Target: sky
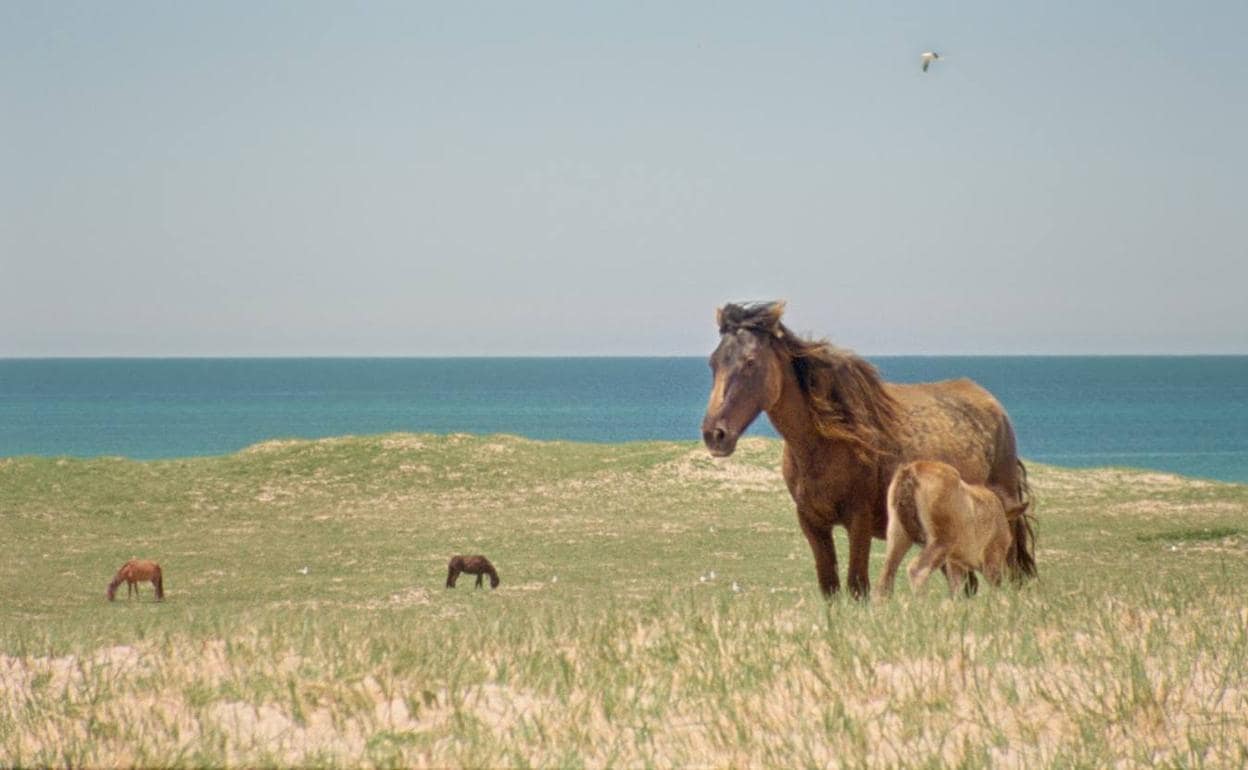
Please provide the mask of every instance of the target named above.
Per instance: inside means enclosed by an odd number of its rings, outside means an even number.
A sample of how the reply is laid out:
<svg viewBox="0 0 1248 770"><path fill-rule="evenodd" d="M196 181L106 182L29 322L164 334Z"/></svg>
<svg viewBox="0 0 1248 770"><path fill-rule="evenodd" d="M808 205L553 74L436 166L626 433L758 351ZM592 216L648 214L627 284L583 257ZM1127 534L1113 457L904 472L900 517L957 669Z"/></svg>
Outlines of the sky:
<svg viewBox="0 0 1248 770"><path fill-rule="evenodd" d="M1248 57L1244 53L1248 3L966 2L795 3L27 2L0 0L0 356L706 355L717 344L713 309L726 301L787 299L789 327L868 354L1248 353ZM918 56L927 49L944 56L924 75Z"/></svg>

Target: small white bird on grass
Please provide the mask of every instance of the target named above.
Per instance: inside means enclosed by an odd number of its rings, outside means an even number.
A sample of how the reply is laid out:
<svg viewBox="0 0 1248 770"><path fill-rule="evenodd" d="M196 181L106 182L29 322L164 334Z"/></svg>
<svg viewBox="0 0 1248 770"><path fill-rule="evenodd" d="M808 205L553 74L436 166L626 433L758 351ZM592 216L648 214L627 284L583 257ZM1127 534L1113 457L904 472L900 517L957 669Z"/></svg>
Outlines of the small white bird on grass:
<svg viewBox="0 0 1248 770"><path fill-rule="evenodd" d="M939 53L932 51L926 51L921 54L920 57L922 64L922 71L927 72L931 63L942 58Z"/></svg>
<svg viewBox="0 0 1248 770"><path fill-rule="evenodd" d="M309 570L308 566L303 566L297 570L298 574L305 575L309 574Z"/></svg>
<svg viewBox="0 0 1248 770"><path fill-rule="evenodd" d="M734 593L739 593L742 589L738 582L734 580L731 585L731 588Z"/></svg>

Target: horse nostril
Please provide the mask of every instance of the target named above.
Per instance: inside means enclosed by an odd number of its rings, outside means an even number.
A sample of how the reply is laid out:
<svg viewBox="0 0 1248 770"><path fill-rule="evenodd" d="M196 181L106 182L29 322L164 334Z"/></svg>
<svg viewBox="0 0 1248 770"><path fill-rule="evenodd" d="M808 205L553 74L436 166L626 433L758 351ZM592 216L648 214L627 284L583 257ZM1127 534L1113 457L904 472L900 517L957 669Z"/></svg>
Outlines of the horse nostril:
<svg viewBox="0 0 1248 770"><path fill-rule="evenodd" d="M712 434L713 440L717 443L721 442L725 439L726 434L725 430L721 427L717 427Z"/></svg>

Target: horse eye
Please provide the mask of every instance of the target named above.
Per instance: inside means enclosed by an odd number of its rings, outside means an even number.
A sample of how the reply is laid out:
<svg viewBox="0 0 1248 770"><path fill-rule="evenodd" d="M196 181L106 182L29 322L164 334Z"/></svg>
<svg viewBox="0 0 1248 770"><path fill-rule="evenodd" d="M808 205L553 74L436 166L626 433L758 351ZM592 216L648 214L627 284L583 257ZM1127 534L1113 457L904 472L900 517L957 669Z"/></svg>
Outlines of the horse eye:
<svg viewBox="0 0 1248 770"><path fill-rule="evenodd" d="M747 369L753 368L756 364L756 359L752 357L747 357L743 363L743 367Z"/></svg>

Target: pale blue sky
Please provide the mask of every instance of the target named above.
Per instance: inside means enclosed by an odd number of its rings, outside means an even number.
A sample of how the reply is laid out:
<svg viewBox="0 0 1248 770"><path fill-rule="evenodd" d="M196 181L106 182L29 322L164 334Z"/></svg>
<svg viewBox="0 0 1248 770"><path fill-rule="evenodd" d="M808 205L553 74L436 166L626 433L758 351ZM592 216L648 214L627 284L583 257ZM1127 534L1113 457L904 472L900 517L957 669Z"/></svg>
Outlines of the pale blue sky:
<svg viewBox="0 0 1248 770"><path fill-rule="evenodd" d="M26 3L0 3L0 355L378 355L707 354L715 342L713 308L725 300L788 298L791 325L867 353L1248 352L1248 3L869 2L848 10L829 3ZM931 47L947 55L923 76L917 54Z"/></svg>

